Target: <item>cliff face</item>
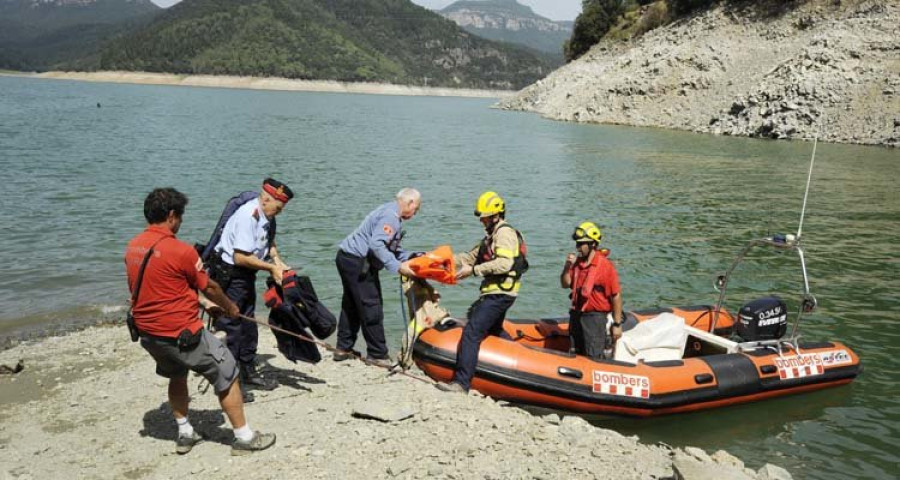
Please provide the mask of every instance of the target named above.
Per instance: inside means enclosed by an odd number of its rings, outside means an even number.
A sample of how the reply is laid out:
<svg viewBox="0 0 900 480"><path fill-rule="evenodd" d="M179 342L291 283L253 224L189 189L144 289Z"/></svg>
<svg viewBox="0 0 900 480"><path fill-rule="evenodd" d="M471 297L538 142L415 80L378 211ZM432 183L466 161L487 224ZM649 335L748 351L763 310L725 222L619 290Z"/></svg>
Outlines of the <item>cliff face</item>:
<svg viewBox="0 0 900 480"><path fill-rule="evenodd" d="M438 13L472 33L488 39L515 43L548 53L561 55L564 43L572 34L572 22L557 22L536 14L528 7L520 4L515 0L482 0L480 1L458 1L448 6Z"/></svg>
<svg viewBox="0 0 900 480"><path fill-rule="evenodd" d="M628 44L600 43L584 56L500 103L499 108L533 111L555 120L660 127L729 135L774 138L814 138L834 142L900 146L900 2L893 0L869 0L841 3L820 1L798 2L798 6L769 11L751 2L717 8L652 31Z"/></svg>

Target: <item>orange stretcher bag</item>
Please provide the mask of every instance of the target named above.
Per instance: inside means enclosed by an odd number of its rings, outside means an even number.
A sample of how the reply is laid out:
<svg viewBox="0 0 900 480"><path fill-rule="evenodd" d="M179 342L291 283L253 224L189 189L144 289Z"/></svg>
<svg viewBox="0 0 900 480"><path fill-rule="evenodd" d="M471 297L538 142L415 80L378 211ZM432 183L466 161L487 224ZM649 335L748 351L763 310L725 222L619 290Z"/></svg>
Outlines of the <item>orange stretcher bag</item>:
<svg viewBox="0 0 900 480"><path fill-rule="evenodd" d="M410 260L409 265L418 278L433 280L444 284L448 284L452 285L457 283L456 274L456 267L454 262L452 250L450 246L445 245L438 247L434 250L416 258Z"/></svg>

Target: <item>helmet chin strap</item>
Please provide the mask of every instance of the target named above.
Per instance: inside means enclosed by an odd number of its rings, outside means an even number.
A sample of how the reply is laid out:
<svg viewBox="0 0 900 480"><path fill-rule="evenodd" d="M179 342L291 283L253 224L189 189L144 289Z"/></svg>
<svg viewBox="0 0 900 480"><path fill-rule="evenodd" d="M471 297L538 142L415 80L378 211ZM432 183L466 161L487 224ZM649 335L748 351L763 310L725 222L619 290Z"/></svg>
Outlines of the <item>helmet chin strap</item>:
<svg viewBox="0 0 900 480"><path fill-rule="evenodd" d="M486 233L489 234L493 233L497 224L499 221L499 214L497 215L490 216L491 220L489 224L484 226Z"/></svg>

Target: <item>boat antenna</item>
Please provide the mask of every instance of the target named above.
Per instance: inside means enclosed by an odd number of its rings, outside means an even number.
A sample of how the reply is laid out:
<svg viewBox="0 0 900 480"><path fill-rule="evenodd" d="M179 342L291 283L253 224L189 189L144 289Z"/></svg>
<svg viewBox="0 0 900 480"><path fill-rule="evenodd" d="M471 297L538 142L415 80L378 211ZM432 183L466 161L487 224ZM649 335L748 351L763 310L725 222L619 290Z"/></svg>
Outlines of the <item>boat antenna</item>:
<svg viewBox="0 0 900 480"><path fill-rule="evenodd" d="M801 239L802 227L804 219L811 179L815 157L816 152L818 131L814 137L814 144L811 159L805 193L804 196L800 220L796 237L796 241L799 242Z"/></svg>

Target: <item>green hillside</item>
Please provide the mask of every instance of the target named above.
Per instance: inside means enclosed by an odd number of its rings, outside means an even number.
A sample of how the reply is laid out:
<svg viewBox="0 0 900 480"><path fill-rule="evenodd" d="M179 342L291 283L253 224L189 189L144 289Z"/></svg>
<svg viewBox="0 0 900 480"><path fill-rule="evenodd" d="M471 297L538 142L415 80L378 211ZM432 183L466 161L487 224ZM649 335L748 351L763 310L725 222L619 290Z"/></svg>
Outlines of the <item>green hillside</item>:
<svg viewBox="0 0 900 480"><path fill-rule="evenodd" d="M99 50L103 42L130 28L134 28L163 10L148 0L0 0L0 68L23 70L43 70L52 68L76 66L91 61L90 57Z"/></svg>
<svg viewBox="0 0 900 480"><path fill-rule="evenodd" d="M157 17L146 27L107 45L102 52L99 68L106 70L132 70L194 74L225 74L350 81L370 81L417 85L481 88L520 88L544 76L551 68L545 60L526 50L489 41L469 34L453 23L407 0L184 0Z"/></svg>

